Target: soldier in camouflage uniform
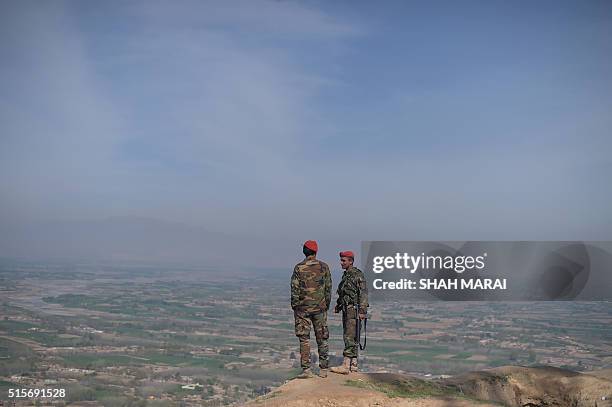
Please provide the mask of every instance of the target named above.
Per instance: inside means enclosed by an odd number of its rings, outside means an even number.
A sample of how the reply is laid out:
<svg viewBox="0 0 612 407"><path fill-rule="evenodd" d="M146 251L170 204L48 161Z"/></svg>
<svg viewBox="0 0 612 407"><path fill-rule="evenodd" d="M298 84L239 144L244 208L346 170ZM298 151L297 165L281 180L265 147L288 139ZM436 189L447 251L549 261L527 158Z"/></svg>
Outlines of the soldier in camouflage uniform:
<svg viewBox="0 0 612 407"><path fill-rule="evenodd" d="M343 336L345 347L343 353L344 358L342 365L330 368L333 373L347 374L351 371L358 371L357 357L359 345L356 340L357 323L356 320L356 309L355 305L359 303L359 319L362 320L366 318L368 305L367 284L363 272L357 268L353 266L354 260L354 254L350 251L340 252L341 266L344 270L341 282L339 283L337 291L338 295L337 303L334 310L337 313L342 311L343 319Z"/></svg>
<svg viewBox="0 0 612 407"><path fill-rule="evenodd" d="M300 377L305 378L312 377L310 366L310 346L309 342L311 323L313 327L318 347L320 372L321 377L327 377L328 361L328 342L329 334L327 322L327 312L330 306L332 281L328 264L316 259L318 247L316 242L310 240L304 243L303 252L306 258L295 266L291 281L291 306L294 311L295 325L295 333L300 343L301 366L303 371Z"/></svg>

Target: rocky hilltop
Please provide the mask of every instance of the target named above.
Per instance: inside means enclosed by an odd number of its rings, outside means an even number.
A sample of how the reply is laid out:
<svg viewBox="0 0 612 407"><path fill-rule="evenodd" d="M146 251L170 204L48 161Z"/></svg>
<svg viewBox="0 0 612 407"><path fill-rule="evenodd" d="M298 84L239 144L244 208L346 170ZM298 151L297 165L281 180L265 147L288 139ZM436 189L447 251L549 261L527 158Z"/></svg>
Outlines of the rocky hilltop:
<svg viewBox="0 0 612 407"><path fill-rule="evenodd" d="M550 367L530 367L506 366L488 370L469 373L451 378L427 380L405 375L386 373L354 373L347 376L331 374L325 379L317 377L309 379L293 379L268 394L250 402L247 406L288 407L316 406L331 407L364 407L368 406L387 407L440 407L497 406L546 407L550 406L569 407L596 407L612 406L612 370L581 373Z"/></svg>

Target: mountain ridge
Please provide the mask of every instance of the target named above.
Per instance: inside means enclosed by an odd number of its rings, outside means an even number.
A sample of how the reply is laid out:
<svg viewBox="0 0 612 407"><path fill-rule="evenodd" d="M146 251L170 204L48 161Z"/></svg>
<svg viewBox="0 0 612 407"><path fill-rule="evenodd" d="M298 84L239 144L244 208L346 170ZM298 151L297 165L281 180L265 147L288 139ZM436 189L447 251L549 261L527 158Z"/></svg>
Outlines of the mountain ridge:
<svg viewBox="0 0 612 407"><path fill-rule="evenodd" d="M292 379L270 393L246 404L246 406L289 407L317 406L328 407L360 406L397 407L440 407L495 406L546 407L550 406L569 407L596 407L612 406L612 370L582 373L546 366L535 367L504 366L486 370L467 373L443 379L426 380L403 374L387 373L352 373L346 376L329 373L328 378Z"/></svg>

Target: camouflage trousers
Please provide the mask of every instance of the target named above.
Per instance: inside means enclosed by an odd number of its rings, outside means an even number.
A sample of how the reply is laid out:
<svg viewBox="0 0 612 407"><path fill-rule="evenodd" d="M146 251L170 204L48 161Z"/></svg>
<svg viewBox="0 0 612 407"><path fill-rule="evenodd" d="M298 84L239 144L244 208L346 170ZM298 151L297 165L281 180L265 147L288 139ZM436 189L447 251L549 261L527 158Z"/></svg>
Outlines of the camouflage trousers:
<svg viewBox="0 0 612 407"><path fill-rule="evenodd" d="M327 311L311 313L300 311L294 311L295 325L295 335L298 337L300 344L301 365L302 369L310 368L310 342L309 344L311 324L313 325L316 341L318 346L319 360L319 367L324 369L328 368L329 359L328 354L329 350L328 345L329 332L327 322Z"/></svg>
<svg viewBox="0 0 612 407"><path fill-rule="evenodd" d="M357 347L358 345L355 339L357 327L355 317L356 313L356 309L352 306L347 306L345 311L343 309L343 332L344 346L343 356L347 357L354 358L358 356L358 351Z"/></svg>

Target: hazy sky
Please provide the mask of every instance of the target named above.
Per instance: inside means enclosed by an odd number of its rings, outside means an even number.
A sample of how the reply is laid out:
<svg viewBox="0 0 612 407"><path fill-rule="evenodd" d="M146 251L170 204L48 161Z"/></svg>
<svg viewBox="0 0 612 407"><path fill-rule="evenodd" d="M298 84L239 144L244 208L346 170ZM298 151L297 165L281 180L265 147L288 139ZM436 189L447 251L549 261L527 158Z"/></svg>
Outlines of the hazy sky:
<svg viewBox="0 0 612 407"><path fill-rule="evenodd" d="M0 10L0 222L103 219L112 216L141 216L201 226L233 235L302 241L309 238L354 241L373 239L612 239L612 1L355 2L299 1L0 1Z"/></svg>

